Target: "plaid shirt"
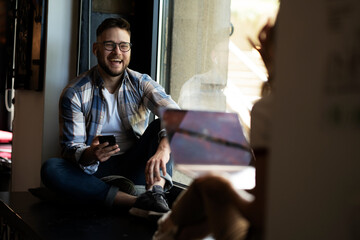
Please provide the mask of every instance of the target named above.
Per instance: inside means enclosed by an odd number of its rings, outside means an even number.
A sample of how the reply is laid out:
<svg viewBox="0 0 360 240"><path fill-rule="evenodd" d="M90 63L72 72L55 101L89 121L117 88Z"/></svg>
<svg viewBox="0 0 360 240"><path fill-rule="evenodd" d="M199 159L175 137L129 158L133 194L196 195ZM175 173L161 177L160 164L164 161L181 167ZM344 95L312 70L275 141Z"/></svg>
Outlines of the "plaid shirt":
<svg viewBox="0 0 360 240"><path fill-rule="evenodd" d="M83 152L91 143L94 137L101 134L102 128L104 122L106 109L103 94L102 96L103 81L98 71L97 65L95 67L77 77L66 86L61 95L59 105L60 109L59 113L60 127L60 141L63 158L78 162ZM139 73L130 69L126 69L121 86L118 91L118 105L120 118L125 129L129 133L139 137L143 134L148 124L150 111L159 117L158 111L159 107L174 108L179 108L178 106L159 84L153 80L148 75Z"/></svg>

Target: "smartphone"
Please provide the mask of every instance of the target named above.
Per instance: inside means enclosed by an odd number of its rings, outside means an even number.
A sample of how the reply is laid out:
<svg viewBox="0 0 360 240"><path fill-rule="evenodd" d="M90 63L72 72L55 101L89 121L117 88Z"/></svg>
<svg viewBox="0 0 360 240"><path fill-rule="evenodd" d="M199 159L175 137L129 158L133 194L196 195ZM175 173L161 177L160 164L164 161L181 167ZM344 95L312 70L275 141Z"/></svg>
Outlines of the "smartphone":
<svg viewBox="0 0 360 240"><path fill-rule="evenodd" d="M99 137L99 140L100 144L107 142L109 143L109 146L115 145L116 144L116 140L114 135L102 135L97 137Z"/></svg>

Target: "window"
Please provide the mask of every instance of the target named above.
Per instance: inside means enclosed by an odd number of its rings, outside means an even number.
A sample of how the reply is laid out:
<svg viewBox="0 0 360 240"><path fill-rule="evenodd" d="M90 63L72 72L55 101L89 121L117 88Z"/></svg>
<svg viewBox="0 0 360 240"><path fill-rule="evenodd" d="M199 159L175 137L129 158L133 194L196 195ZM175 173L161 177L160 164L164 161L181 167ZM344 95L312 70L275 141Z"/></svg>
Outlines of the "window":
<svg viewBox="0 0 360 240"><path fill-rule="evenodd" d="M278 10L279 4L278 0L200 0L196 1L188 0L162 1L160 12L161 25L158 72L158 80L170 93L175 101L184 109L219 111L237 112L246 136L250 130L250 111L255 101L259 99L263 82L267 80L267 73L260 56L257 51L253 49L249 43L248 38L257 44L257 36L259 32L269 19L274 20Z"/></svg>
<svg viewBox="0 0 360 240"><path fill-rule="evenodd" d="M256 43L258 33L269 18L273 20L277 13L279 4L277 0L226 0L222 1L214 0L202 0L197 1L183 0L179 1L164 1L161 17L162 21L160 44L160 48L159 82L163 84L182 108L188 109L237 112L246 132L250 128L250 111L254 102L260 97L262 83L267 80L267 73L260 56L257 51L252 48L248 41L248 37Z"/></svg>

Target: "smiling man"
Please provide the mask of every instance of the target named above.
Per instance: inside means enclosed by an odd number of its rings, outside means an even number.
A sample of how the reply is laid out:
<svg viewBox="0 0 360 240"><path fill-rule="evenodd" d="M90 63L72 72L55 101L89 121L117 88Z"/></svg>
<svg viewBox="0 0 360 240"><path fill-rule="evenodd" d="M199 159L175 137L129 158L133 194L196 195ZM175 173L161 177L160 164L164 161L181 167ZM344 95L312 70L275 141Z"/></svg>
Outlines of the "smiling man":
<svg viewBox="0 0 360 240"><path fill-rule="evenodd" d="M93 53L97 57L98 65L74 79L64 89L60 99L60 139L62 150L62 158L50 158L42 166L42 181L48 187L81 203L104 204L111 206L123 206L129 208L132 214L146 217L150 213L163 213L169 210L164 191L172 187L172 164L169 145L165 136L165 131L160 128L160 120L155 120L148 127L150 111L157 116L159 107L178 108L177 104L167 95L162 87L147 75L128 69L131 55L131 39L130 24L123 18L110 18L104 20L96 30L97 39L93 46ZM109 145L110 141L100 142L100 135L113 135L117 144ZM140 193L134 185L143 185L147 191Z"/></svg>

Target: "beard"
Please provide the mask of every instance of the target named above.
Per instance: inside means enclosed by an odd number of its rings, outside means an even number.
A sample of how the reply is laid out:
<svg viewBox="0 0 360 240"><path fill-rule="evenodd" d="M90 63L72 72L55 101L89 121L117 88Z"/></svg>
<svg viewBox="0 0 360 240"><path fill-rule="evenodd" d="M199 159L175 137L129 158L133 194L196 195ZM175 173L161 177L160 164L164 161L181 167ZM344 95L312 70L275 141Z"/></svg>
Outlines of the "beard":
<svg viewBox="0 0 360 240"><path fill-rule="evenodd" d="M98 51L97 57L98 65L103 69L105 73L112 77L114 77L121 76L125 70L128 66L124 61L122 62L124 67L122 69L115 71L111 69L110 68L106 63L104 59L104 56Z"/></svg>
<svg viewBox="0 0 360 240"><path fill-rule="evenodd" d="M105 72L112 77L116 77L122 75L122 74L124 71L125 70L113 71L106 65L104 61L99 61L98 59L98 63L99 65L104 71Z"/></svg>

